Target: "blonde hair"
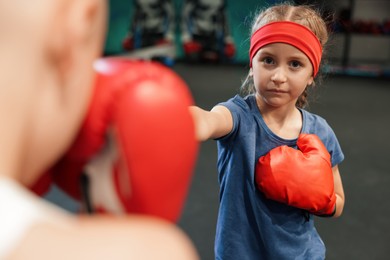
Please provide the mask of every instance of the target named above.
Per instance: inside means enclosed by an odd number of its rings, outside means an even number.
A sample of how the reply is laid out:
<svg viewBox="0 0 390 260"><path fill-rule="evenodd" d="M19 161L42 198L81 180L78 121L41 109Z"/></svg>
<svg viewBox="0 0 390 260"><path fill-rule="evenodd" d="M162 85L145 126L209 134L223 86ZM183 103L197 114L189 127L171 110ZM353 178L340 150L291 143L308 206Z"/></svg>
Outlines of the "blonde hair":
<svg viewBox="0 0 390 260"><path fill-rule="evenodd" d="M310 6L304 5L295 6L291 4L280 4L268 8L260 12L257 16L253 23L251 31L251 35L258 29L267 24L271 22L282 21L289 21L297 23L303 25L307 27L316 35L322 46L323 49L328 40L328 33L327 26L324 20L321 16L319 12L315 10ZM253 93L255 90L254 84L252 76L248 74L247 78L246 78L241 87L244 93L246 92L246 94ZM302 94L298 99L296 105L301 108L305 107L308 103L307 97L308 95L308 87ZM314 84L310 86L314 86Z"/></svg>

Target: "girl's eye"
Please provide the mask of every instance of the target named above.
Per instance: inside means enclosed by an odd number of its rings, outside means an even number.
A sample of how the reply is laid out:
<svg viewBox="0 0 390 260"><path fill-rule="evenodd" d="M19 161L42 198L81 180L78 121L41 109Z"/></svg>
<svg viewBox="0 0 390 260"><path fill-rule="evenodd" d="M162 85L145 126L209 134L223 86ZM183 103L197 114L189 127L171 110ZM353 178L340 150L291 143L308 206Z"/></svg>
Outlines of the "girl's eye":
<svg viewBox="0 0 390 260"><path fill-rule="evenodd" d="M291 61L290 64L290 66L294 68L298 68L302 66L302 64L298 61Z"/></svg>
<svg viewBox="0 0 390 260"><path fill-rule="evenodd" d="M261 60L266 64L274 64L274 60L270 57L266 57Z"/></svg>

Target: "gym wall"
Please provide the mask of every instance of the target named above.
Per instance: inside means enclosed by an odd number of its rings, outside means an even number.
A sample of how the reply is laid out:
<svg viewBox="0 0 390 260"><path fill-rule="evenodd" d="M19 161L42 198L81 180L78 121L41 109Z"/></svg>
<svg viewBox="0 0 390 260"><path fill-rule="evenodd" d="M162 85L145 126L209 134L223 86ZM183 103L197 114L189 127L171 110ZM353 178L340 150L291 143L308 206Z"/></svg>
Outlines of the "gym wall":
<svg viewBox="0 0 390 260"><path fill-rule="evenodd" d="M249 37L249 33L253 17L254 17L259 10L278 1L252 0L239 1L229 0L227 4L228 21L231 33L234 39L236 47L236 53L234 61L239 62L248 62ZM133 8L133 1L115 0L110 0L109 25L105 48L105 55L117 55L123 53L122 42L128 30L130 23ZM180 18L181 10L184 0L173 0L176 17L176 26L178 23ZM177 48L177 57L179 60L182 56L182 48L180 42L180 34L178 26L177 25L175 43Z"/></svg>

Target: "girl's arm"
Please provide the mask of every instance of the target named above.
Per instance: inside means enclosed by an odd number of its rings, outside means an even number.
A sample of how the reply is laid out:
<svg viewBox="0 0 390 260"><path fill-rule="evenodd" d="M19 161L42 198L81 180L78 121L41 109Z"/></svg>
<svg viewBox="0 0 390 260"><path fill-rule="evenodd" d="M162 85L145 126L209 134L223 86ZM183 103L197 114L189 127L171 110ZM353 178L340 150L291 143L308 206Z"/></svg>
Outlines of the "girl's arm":
<svg viewBox="0 0 390 260"><path fill-rule="evenodd" d="M196 106L191 106L190 111L194 119L195 126L196 138L200 141L204 141L211 138L215 139L223 136L228 134L232 129L233 125L233 121L232 116L230 112L227 108L223 106L217 105L211 111L207 111L200 108Z"/></svg>
<svg viewBox="0 0 390 260"><path fill-rule="evenodd" d="M344 191L338 167L338 165L337 165L332 168L334 180L334 186L336 197L336 211L334 215L334 217L340 217L343 211L345 200Z"/></svg>

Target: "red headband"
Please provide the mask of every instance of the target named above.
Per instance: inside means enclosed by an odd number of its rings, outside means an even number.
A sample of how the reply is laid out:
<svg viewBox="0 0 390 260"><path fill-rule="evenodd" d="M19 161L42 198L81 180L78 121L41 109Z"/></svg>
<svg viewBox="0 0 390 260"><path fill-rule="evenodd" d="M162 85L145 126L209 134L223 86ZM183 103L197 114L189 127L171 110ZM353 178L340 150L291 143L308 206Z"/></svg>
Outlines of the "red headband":
<svg viewBox="0 0 390 260"><path fill-rule="evenodd" d="M255 31L251 38L250 53L250 66L252 66L252 60L259 49L266 45L273 43L287 43L297 48L305 54L309 59L313 66L313 77L317 74L321 60L322 52L322 46L318 39L312 31L306 27L297 23L286 21L280 21L278 22L274 22L267 24Z"/></svg>

